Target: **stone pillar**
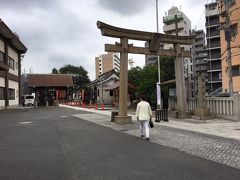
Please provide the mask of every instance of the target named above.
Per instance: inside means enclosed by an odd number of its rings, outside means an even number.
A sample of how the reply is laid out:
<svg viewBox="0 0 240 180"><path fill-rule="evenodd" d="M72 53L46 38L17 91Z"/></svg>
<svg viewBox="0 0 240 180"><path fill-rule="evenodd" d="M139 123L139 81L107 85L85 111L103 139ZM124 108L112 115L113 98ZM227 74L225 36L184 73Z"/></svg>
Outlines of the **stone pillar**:
<svg viewBox="0 0 240 180"><path fill-rule="evenodd" d="M193 118L202 120L211 119L212 119L210 111L208 107L207 108L206 99L206 93L205 82L205 78L201 76L198 76L198 105L194 112L194 114Z"/></svg>
<svg viewBox="0 0 240 180"><path fill-rule="evenodd" d="M186 108L185 103L185 85L183 61L181 55L181 49L180 44L174 44L174 47L176 52L176 56L174 61L175 67L175 72L176 86L177 104L177 111L176 118L180 118L179 119L183 118L187 118Z"/></svg>
<svg viewBox="0 0 240 180"><path fill-rule="evenodd" d="M235 120L239 121L240 119L240 94L233 94L233 98L234 102L233 106L234 108L234 112Z"/></svg>
<svg viewBox="0 0 240 180"><path fill-rule="evenodd" d="M119 95L119 111L118 116L115 117L115 122L119 124L125 124L130 123L132 122L131 117L132 116L127 116L127 103L128 85L128 40L126 37L122 37L124 38L121 38L122 51L120 53L120 76Z"/></svg>

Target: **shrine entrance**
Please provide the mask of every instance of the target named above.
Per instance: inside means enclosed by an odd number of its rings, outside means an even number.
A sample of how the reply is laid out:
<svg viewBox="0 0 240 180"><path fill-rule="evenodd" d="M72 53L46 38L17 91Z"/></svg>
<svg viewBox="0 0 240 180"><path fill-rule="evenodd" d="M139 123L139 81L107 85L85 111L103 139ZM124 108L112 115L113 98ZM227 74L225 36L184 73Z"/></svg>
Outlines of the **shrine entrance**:
<svg viewBox="0 0 240 180"><path fill-rule="evenodd" d="M176 80L177 102L177 112L178 118L185 118L187 114L186 113L185 101L184 82L184 71L182 63L182 59L185 57L191 57L191 51L185 51L181 47L181 45L192 45L195 36L178 36L164 34L126 29L112 26L99 21L98 20L97 26L101 31L102 36L112 37L115 38L120 38L120 43L110 44L105 44L105 51L110 52L120 52L120 75L119 98L119 109L118 116L115 117L115 122L119 124L124 124L132 122L131 117L127 116L127 108L128 68L128 53L139 54L152 55L172 57L175 57L175 72ZM128 44L128 40L149 41L149 47L137 47L132 44ZM173 49L160 49L160 43L171 44L173 45Z"/></svg>

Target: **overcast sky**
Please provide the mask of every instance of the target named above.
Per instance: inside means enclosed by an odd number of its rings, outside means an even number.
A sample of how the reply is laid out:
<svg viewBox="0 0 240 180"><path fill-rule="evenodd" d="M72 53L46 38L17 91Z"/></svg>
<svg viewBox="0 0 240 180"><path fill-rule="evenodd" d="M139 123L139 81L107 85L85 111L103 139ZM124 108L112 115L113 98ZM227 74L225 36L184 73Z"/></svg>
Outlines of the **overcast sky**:
<svg viewBox="0 0 240 180"><path fill-rule="evenodd" d="M83 66L89 73L90 80L94 80L95 76L95 57L101 54L105 53L104 48L104 43L113 43L117 40L101 36L100 29L97 29L96 22L99 20L112 25L121 27L146 31L156 31L156 0L0 0L0 17L10 28L13 32L17 32L21 40L26 46L28 50L23 60L23 65L22 70L28 73L30 68L33 73L51 73L52 68L56 67L58 69L66 64L71 64L77 66ZM180 8L188 17L192 23L192 28L204 28L204 6L209 0L200 0L196 1L192 0L171 0L167 1L159 0L159 28L162 33L162 18L167 10L174 5ZM130 54L128 58L133 58L134 66L144 67L144 55L134 55Z"/></svg>

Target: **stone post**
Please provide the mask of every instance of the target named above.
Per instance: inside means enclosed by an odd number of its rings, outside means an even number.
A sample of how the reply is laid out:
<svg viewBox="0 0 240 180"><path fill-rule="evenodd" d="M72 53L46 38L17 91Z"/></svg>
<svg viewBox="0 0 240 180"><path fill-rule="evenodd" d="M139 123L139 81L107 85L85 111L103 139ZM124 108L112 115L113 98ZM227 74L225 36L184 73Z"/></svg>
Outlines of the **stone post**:
<svg viewBox="0 0 240 180"><path fill-rule="evenodd" d="M240 119L240 94L233 94L234 106L233 104L234 110L234 112L235 120L239 121Z"/></svg>
<svg viewBox="0 0 240 180"><path fill-rule="evenodd" d="M122 37L124 38L121 38L122 51L120 53L120 77L119 96L119 111L118 116L115 117L115 122L119 124L124 124L131 123L132 121L131 116L127 116L127 103L128 85L128 40L126 37Z"/></svg>
<svg viewBox="0 0 240 180"><path fill-rule="evenodd" d="M210 111L208 107L207 108L206 99L206 94L205 81L204 77L200 76L198 76L198 105L194 112L194 114L193 118L199 119L201 120L212 119Z"/></svg>
<svg viewBox="0 0 240 180"><path fill-rule="evenodd" d="M187 116L185 104L185 81L184 76L183 61L181 56L181 49L180 44L174 44L174 47L176 52L176 56L174 61L175 67L175 71L176 85L177 103L177 111L176 118L187 118Z"/></svg>

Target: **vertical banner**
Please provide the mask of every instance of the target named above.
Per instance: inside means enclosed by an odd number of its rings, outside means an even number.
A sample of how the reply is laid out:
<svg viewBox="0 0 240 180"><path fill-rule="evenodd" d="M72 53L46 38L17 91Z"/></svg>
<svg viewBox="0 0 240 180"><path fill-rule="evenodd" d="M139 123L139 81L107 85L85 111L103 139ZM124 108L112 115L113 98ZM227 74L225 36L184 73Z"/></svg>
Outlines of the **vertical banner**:
<svg viewBox="0 0 240 180"><path fill-rule="evenodd" d="M161 109L161 89L159 81L156 85L157 87L157 104Z"/></svg>

